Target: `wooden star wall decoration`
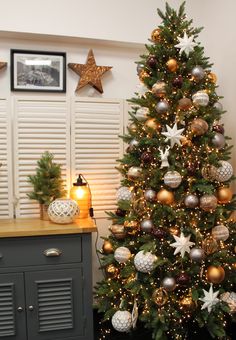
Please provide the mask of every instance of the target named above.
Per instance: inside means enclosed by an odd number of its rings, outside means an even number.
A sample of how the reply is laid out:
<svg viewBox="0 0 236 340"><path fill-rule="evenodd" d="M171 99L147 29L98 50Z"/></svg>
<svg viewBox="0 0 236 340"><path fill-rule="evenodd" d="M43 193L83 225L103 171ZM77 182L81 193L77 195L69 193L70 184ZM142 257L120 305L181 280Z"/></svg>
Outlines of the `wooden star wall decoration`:
<svg viewBox="0 0 236 340"><path fill-rule="evenodd" d="M0 62L0 70L7 66L7 62Z"/></svg>
<svg viewBox="0 0 236 340"><path fill-rule="evenodd" d="M112 68L111 66L97 66L95 60L94 55L92 50L89 50L89 51L86 64L69 63L68 66L73 71L80 76L80 78L76 89L75 92L79 91L80 89L88 84L95 88L95 89L101 93L103 93L101 78L105 72L106 72Z"/></svg>

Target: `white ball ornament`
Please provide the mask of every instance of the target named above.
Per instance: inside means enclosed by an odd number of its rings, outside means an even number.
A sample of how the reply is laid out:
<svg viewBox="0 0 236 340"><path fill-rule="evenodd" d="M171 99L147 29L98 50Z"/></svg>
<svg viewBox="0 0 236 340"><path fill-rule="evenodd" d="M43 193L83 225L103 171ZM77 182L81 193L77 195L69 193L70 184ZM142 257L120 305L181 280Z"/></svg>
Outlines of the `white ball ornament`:
<svg viewBox="0 0 236 340"><path fill-rule="evenodd" d="M116 261L120 263L124 263L128 261L130 259L131 255L131 254L130 250L126 247L119 247L115 250L114 255L114 257Z"/></svg>
<svg viewBox="0 0 236 340"><path fill-rule="evenodd" d="M154 264L157 259L157 257L150 252L145 252L142 250L137 253L134 258L134 264L137 270L143 273L147 273L151 272L154 268Z"/></svg>
<svg viewBox="0 0 236 340"><path fill-rule="evenodd" d="M134 166L129 169L127 174L129 179L134 180L138 179L141 175L142 171L143 170L139 167Z"/></svg>
<svg viewBox="0 0 236 340"><path fill-rule="evenodd" d="M209 101L209 97L207 93L203 91L199 91L195 93L192 97L193 104L197 106L202 106L204 107L208 105Z"/></svg>
<svg viewBox="0 0 236 340"><path fill-rule="evenodd" d="M222 224L221 224L219 225L218 225L212 228L212 236L215 240L220 241L226 241L229 237L229 231L227 227Z"/></svg>
<svg viewBox="0 0 236 340"><path fill-rule="evenodd" d="M136 112L136 117L138 121L145 121L148 117L146 116L148 116L150 112L148 108L146 107L143 107L139 108Z"/></svg>
<svg viewBox="0 0 236 340"><path fill-rule="evenodd" d="M182 179L180 174L176 171L168 171L164 176L164 183L171 188L177 188L181 183Z"/></svg>
<svg viewBox="0 0 236 340"><path fill-rule="evenodd" d="M211 175L216 181L223 182L227 181L231 178L233 174L233 170L232 166L229 162L225 161L221 160L223 161L218 162L220 163L220 167L216 168L218 167L212 166L211 169Z"/></svg>
<svg viewBox="0 0 236 340"><path fill-rule="evenodd" d="M117 311L113 316L111 321L114 329L119 332L129 332L129 331L132 327L132 316L130 312L128 311Z"/></svg>
<svg viewBox="0 0 236 340"><path fill-rule="evenodd" d="M118 202L121 201L130 201L132 197L132 193L130 191L128 187L123 186L119 188L116 193L116 198Z"/></svg>
<svg viewBox="0 0 236 340"><path fill-rule="evenodd" d="M65 224L73 222L73 221L79 213L79 208L75 200L69 199L57 199L50 203L50 204L48 208L48 215L50 220L55 223L61 224Z"/></svg>

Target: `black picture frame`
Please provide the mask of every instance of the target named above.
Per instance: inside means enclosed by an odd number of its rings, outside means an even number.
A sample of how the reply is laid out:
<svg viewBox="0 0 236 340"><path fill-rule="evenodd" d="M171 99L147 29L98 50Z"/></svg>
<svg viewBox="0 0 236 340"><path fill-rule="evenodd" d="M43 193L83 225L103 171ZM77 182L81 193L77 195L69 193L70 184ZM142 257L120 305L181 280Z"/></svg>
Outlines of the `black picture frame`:
<svg viewBox="0 0 236 340"><path fill-rule="evenodd" d="M57 92L61 93L66 92L66 52L52 52L23 50L15 49L11 49L11 91L52 92Z"/></svg>

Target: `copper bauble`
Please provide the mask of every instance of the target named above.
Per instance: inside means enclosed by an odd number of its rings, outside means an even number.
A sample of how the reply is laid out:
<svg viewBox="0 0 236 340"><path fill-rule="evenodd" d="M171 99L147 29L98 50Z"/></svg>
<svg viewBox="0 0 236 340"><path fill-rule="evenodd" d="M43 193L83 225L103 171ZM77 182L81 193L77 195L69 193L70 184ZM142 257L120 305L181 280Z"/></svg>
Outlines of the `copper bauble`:
<svg viewBox="0 0 236 340"><path fill-rule="evenodd" d="M189 295L185 297L184 297L179 301L179 305L181 310L182 311L187 313L193 311L195 309L196 305L196 303L195 303L190 295Z"/></svg>
<svg viewBox="0 0 236 340"><path fill-rule="evenodd" d="M103 247L102 247L104 255L105 254L109 254L113 253L113 247L110 241L106 240L104 240Z"/></svg>
<svg viewBox="0 0 236 340"><path fill-rule="evenodd" d="M180 229L176 226L172 226L174 227L170 227L169 230L170 234L177 236L181 235L180 234Z"/></svg>
<svg viewBox="0 0 236 340"><path fill-rule="evenodd" d="M161 189L157 194L157 199L160 203L168 205L172 204L174 201L174 196L172 192L165 189Z"/></svg>
<svg viewBox="0 0 236 340"><path fill-rule="evenodd" d="M217 205L217 198L213 195L203 195L200 199L200 208L205 211L210 212L216 209Z"/></svg>
<svg viewBox="0 0 236 340"><path fill-rule="evenodd" d="M232 198L233 194L230 188L226 187L220 187L217 191L217 198L219 203L221 204L225 204L230 202Z"/></svg>
<svg viewBox="0 0 236 340"><path fill-rule="evenodd" d="M181 111L182 110L186 111L190 109L192 105L192 103L191 99L187 98L183 98L179 100L178 103L178 107Z"/></svg>
<svg viewBox="0 0 236 340"><path fill-rule="evenodd" d="M208 128L208 123L204 120L201 118L197 118L193 120L191 124L191 130L193 133L193 134L198 136L202 135L207 132Z"/></svg>
<svg viewBox="0 0 236 340"><path fill-rule="evenodd" d="M160 128L160 124L153 118L148 119L145 123L145 127L146 126L151 129L155 130L159 130Z"/></svg>
<svg viewBox="0 0 236 340"><path fill-rule="evenodd" d="M218 250L218 244L216 240L211 236L210 236L206 238L202 241L202 247L206 255L208 255L212 254Z"/></svg>
<svg viewBox="0 0 236 340"><path fill-rule="evenodd" d="M165 96L166 92L166 83L162 81L157 81L152 87L152 92L155 96L160 97L160 98Z"/></svg>
<svg viewBox="0 0 236 340"><path fill-rule="evenodd" d="M168 299L168 295L165 289L161 288L157 288L159 289L155 289L152 295L152 298L155 303L159 306L163 306L167 301Z"/></svg>
<svg viewBox="0 0 236 340"><path fill-rule="evenodd" d="M153 30L151 34L151 40L155 43L160 42L161 40L161 35L160 37L161 30L158 28L157 28Z"/></svg>
<svg viewBox="0 0 236 340"><path fill-rule="evenodd" d="M178 68L178 64L176 59L172 58L170 59L166 62L166 65L169 71L172 72L176 72Z"/></svg>
<svg viewBox="0 0 236 340"><path fill-rule="evenodd" d="M126 233L123 225L111 225L113 226L109 226L111 227L109 228L111 232L116 239L124 239L126 237Z"/></svg>
<svg viewBox="0 0 236 340"><path fill-rule="evenodd" d="M149 78L150 76L150 74L144 70L141 70L139 74L139 77L140 81L144 82L146 78Z"/></svg>
<svg viewBox="0 0 236 340"><path fill-rule="evenodd" d="M222 282L224 280L225 276L225 272L223 268L224 267L218 266L209 266L207 269L207 274L206 272L207 280L210 282L214 284L218 284Z"/></svg>
<svg viewBox="0 0 236 340"><path fill-rule="evenodd" d="M108 277L114 279L115 277L116 279L119 273L119 269L112 264L108 265L105 269L106 273Z"/></svg>

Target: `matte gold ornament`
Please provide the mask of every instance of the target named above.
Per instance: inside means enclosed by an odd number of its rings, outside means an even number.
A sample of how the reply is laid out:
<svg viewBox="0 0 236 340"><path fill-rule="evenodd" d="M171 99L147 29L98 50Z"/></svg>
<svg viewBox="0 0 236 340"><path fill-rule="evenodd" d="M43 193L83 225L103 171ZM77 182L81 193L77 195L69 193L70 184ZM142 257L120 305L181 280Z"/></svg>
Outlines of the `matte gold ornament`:
<svg viewBox="0 0 236 340"><path fill-rule="evenodd" d="M210 72L207 77L208 77L208 78L212 83L216 84L217 82L217 77L215 73L211 72Z"/></svg>
<svg viewBox="0 0 236 340"><path fill-rule="evenodd" d="M204 120L201 118L197 118L193 120L191 124L191 130L194 134L198 136L202 135L207 132L208 128L208 123Z"/></svg>
<svg viewBox="0 0 236 340"><path fill-rule="evenodd" d="M108 265L105 269L105 271L108 277L114 279L115 277L116 279L119 273L119 269L112 264Z"/></svg>
<svg viewBox="0 0 236 340"><path fill-rule="evenodd" d="M164 183L171 188L176 188L181 184L182 178L179 172L175 171L168 171L164 176Z"/></svg>
<svg viewBox="0 0 236 340"><path fill-rule="evenodd" d="M166 93L166 88L165 90L166 84L166 83L162 81L157 81L152 87L152 92L155 96L160 97L164 97Z"/></svg>
<svg viewBox="0 0 236 340"><path fill-rule="evenodd" d="M161 189L157 194L157 199L160 203L168 205L171 205L174 201L174 197L173 193L165 189Z"/></svg>
<svg viewBox="0 0 236 340"><path fill-rule="evenodd" d="M193 104L196 106L202 106L204 107L208 105L209 101L209 97L207 93L203 90L197 92L192 96Z"/></svg>
<svg viewBox="0 0 236 340"><path fill-rule="evenodd" d="M211 236L210 236L206 238L202 241L202 247L206 255L208 255L212 254L218 250L218 244L216 240L217 239L215 239Z"/></svg>
<svg viewBox="0 0 236 340"><path fill-rule="evenodd" d="M146 78L149 78L150 76L150 75L147 71L143 70L141 70L139 74L139 78L141 82L144 82Z"/></svg>
<svg viewBox="0 0 236 340"><path fill-rule="evenodd" d="M224 267L218 266L211 266L207 268L207 274L206 272L207 279L210 283L217 284L221 283L224 280L225 276L225 272L223 268Z"/></svg>
<svg viewBox="0 0 236 340"><path fill-rule="evenodd" d="M0 70L6 67L7 66L7 62L0 62Z"/></svg>
<svg viewBox="0 0 236 340"><path fill-rule="evenodd" d="M200 208L207 212L214 211L216 209L217 205L217 198L213 195L203 195L200 199Z"/></svg>
<svg viewBox="0 0 236 340"><path fill-rule="evenodd" d="M124 263L128 261L130 259L131 255L131 254L130 250L126 247L119 247L115 250L114 255L114 257L116 261L120 263Z"/></svg>
<svg viewBox="0 0 236 340"><path fill-rule="evenodd" d="M109 254L113 253L114 249L113 251L113 247L110 241L106 240L105 239L102 247L102 249L104 254Z"/></svg>
<svg viewBox="0 0 236 340"><path fill-rule="evenodd" d="M113 67L109 66L97 66L95 60L92 48L88 54L86 64L83 64L69 63L68 66L71 69L77 74L80 76L79 82L75 91L76 92L77 92L82 88L88 84L95 88L98 92L103 93L101 78L103 74L110 70Z"/></svg>
<svg viewBox="0 0 236 340"><path fill-rule="evenodd" d="M219 203L222 204L226 204L230 202L232 198L233 194L230 188L226 187L220 187L217 191L217 198Z"/></svg>
<svg viewBox="0 0 236 340"><path fill-rule="evenodd" d="M229 237L229 229L225 226L223 224L219 224L221 225L218 225L212 228L212 236L215 240L220 241L226 241Z"/></svg>
<svg viewBox="0 0 236 340"><path fill-rule="evenodd" d="M173 58L169 59L166 63L167 67L170 72L176 72L178 68L178 63L176 59Z"/></svg>
<svg viewBox="0 0 236 340"><path fill-rule="evenodd" d="M109 226L111 227L109 228L111 232L116 239L124 239L126 237L126 233L123 225L111 225L113 226Z"/></svg>
<svg viewBox="0 0 236 340"><path fill-rule="evenodd" d="M161 35L160 37L161 30L158 28L157 28L153 30L151 34L151 40L155 43L157 43L161 41Z"/></svg>
<svg viewBox="0 0 236 340"><path fill-rule="evenodd" d="M155 303L159 306L163 306L167 301L168 299L168 295L165 289L161 288L157 288L159 289L155 289L152 295L152 298Z"/></svg>
<svg viewBox="0 0 236 340"><path fill-rule="evenodd" d="M178 109L185 111L189 110L191 108L192 104L192 103L191 99L187 98L183 98L179 100L178 103Z"/></svg>
<svg viewBox="0 0 236 340"><path fill-rule="evenodd" d="M195 303L190 295L186 295L188 296L182 298L179 302L179 304L181 311L186 312L184 313L192 312L196 307L196 303Z"/></svg>

